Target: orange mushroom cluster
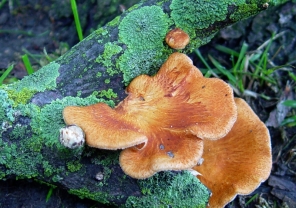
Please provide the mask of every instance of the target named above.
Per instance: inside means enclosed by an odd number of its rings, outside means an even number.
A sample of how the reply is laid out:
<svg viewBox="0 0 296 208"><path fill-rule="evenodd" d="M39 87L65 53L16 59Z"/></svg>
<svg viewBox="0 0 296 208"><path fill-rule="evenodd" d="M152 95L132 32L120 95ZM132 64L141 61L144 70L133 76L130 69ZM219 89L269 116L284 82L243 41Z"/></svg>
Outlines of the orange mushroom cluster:
<svg viewBox="0 0 296 208"><path fill-rule="evenodd" d="M127 88L127 97L113 109L103 103L83 107L69 106L64 109L63 114L66 124L78 126L84 130L86 143L92 147L114 150L119 149L124 149L120 155L120 166L127 175L140 179L147 178L160 171L171 170L195 169L201 174L198 178L213 192L209 204L214 207L224 206L228 202L237 194L245 194L251 192L264 180L268 177L271 167L270 141L268 131L264 125L243 100L234 99L232 89L222 80L215 78L205 78L202 74L192 63L189 57L181 53L173 53L163 65L155 76L140 75L133 80ZM205 162L200 164L201 157Z"/></svg>

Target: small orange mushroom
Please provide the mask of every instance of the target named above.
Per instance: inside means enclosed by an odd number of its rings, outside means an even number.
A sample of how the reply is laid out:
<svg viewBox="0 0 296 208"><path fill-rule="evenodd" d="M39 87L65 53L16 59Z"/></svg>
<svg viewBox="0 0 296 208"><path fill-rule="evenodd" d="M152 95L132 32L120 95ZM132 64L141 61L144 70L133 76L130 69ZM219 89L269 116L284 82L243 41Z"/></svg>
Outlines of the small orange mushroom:
<svg viewBox="0 0 296 208"><path fill-rule="evenodd" d="M188 34L179 28L176 28L167 33L167 34L165 38L166 43L172 48L175 49L184 49L188 44L190 40L190 38Z"/></svg>
<svg viewBox="0 0 296 208"><path fill-rule="evenodd" d="M271 146L269 132L265 125L260 120L244 100L237 98L235 100L237 105L238 115L237 120L230 132L225 137L215 141L208 140L204 140L203 163L192 168L202 174L197 176L203 184L213 192L209 200L209 207L223 207L228 203L234 199L237 194L246 195L252 192L263 182L269 177L272 165Z"/></svg>
<svg viewBox="0 0 296 208"><path fill-rule="evenodd" d="M181 53L173 53L155 76L140 75L133 80L127 88L128 96L113 109L102 103L84 107L65 107L63 114L65 122L69 125L73 124L79 126L84 130L87 144L93 147L111 149L118 149L127 148L120 154L120 165L125 173L135 178L147 178L159 171L166 170L178 170L192 168L201 157L203 146L201 138L215 140L224 137L230 130L236 120L237 112L232 90L226 83L219 79L203 77L202 73L193 65L189 57Z"/></svg>

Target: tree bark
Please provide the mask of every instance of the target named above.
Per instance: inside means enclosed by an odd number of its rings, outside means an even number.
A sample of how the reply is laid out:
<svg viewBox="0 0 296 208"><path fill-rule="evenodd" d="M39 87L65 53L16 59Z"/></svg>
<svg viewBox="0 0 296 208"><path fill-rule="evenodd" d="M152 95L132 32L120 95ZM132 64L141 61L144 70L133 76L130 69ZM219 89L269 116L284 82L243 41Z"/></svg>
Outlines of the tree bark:
<svg viewBox="0 0 296 208"><path fill-rule="evenodd" d="M65 188L71 193L108 204L137 206L142 203L141 199L154 194L156 198L159 193L153 185L160 179L159 186L163 193L172 188L173 182L178 175L185 181L193 177L184 172L158 174L151 179L138 181L125 175L118 164L119 151L108 151L85 147L73 150L63 147L59 141L59 129L65 126L62 116L62 109L68 105L87 105L99 102L105 102L113 106L125 97L124 89L133 78L141 74L154 74L166 59L174 50L168 47L164 42L165 34L172 28L179 27L188 33L191 38L190 45L180 52L188 53L210 41L217 31L226 26L260 12L268 7L267 0L247 1L243 3L239 1L206 1L190 0L186 1L176 0L159 1L155 0L146 0L136 5L100 29L95 31L57 60L18 82L0 87L0 123L2 127L0 131L0 179L4 180L10 178L32 178L46 183ZM187 199L192 196L183 196L190 185L185 183L183 188L178 187L180 196ZM176 203L170 197L166 204ZM159 197L156 203L163 203ZM193 186L202 189L199 184ZM269 3L269 7L276 5Z"/></svg>

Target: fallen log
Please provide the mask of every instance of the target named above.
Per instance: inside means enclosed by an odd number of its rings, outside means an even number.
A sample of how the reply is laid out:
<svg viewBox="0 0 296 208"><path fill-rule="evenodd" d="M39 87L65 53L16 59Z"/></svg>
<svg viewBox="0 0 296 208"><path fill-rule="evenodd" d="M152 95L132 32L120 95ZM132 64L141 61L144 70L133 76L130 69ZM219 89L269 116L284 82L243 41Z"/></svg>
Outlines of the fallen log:
<svg viewBox="0 0 296 208"><path fill-rule="evenodd" d="M205 206L209 193L198 181L194 176L187 172L172 172L160 173L146 180L137 180L125 175L118 164L119 151L110 151L94 149L86 146L74 150L66 148L59 143L59 130L65 126L62 116L62 111L65 106L72 105L87 105L99 102L105 102L113 107L125 97L124 89L133 78L141 74L154 74L165 60L174 50L168 47L164 42L165 35L171 29L177 27L181 28L188 33L191 39L190 44L184 49L179 51L188 54L196 48L209 42L220 29L275 5L261 0L244 2L240 1L212 1L208 2L173 0L166 1L146 0L134 6L103 27L95 31L57 60L18 82L0 87L0 120L1 124L0 135L0 179L5 180L10 178L23 179L33 179L56 186L64 188L73 194L98 201L105 204L129 206L140 206L148 203L152 206L167 205L189 207L195 205Z"/></svg>

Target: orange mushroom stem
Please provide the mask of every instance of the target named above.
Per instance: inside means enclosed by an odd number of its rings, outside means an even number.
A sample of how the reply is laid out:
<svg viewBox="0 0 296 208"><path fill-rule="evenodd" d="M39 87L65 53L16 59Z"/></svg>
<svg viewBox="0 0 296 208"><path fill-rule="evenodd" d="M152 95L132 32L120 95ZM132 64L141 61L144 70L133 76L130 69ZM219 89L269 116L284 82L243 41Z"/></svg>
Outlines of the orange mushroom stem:
<svg viewBox="0 0 296 208"><path fill-rule="evenodd" d="M202 157L203 159L203 163L192 168L201 174L197 176L201 182L211 190L212 194L209 200L209 206L214 208L223 207L235 198L237 194L246 195L254 191L257 187L269 177L272 165L271 146L269 132L265 124L261 121L244 100L237 98L235 99L238 111L238 115L237 120L230 132L225 137L215 141L208 140L204 140L204 149Z"/></svg>
<svg viewBox="0 0 296 208"><path fill-rule="evenodd" d="M198 162L202 154L203 146L202 139L216 140L225 136L231 129L237 117L237 111L232 90L224 81L214 78L205 78L202 74L192 63L189 57L181 53L173 53L163 65L155 76L140 75L133 80L127 88L128 96L113 109L105 104L101 103L85 107L65 107L63 114L65 122L69 125L76 125L84 129L86 142L89 146L106 149L124 149L120 156L120 164L124 172L134 178L147 178L159 171L166 170L178 170L191 168Z"/></svg>

